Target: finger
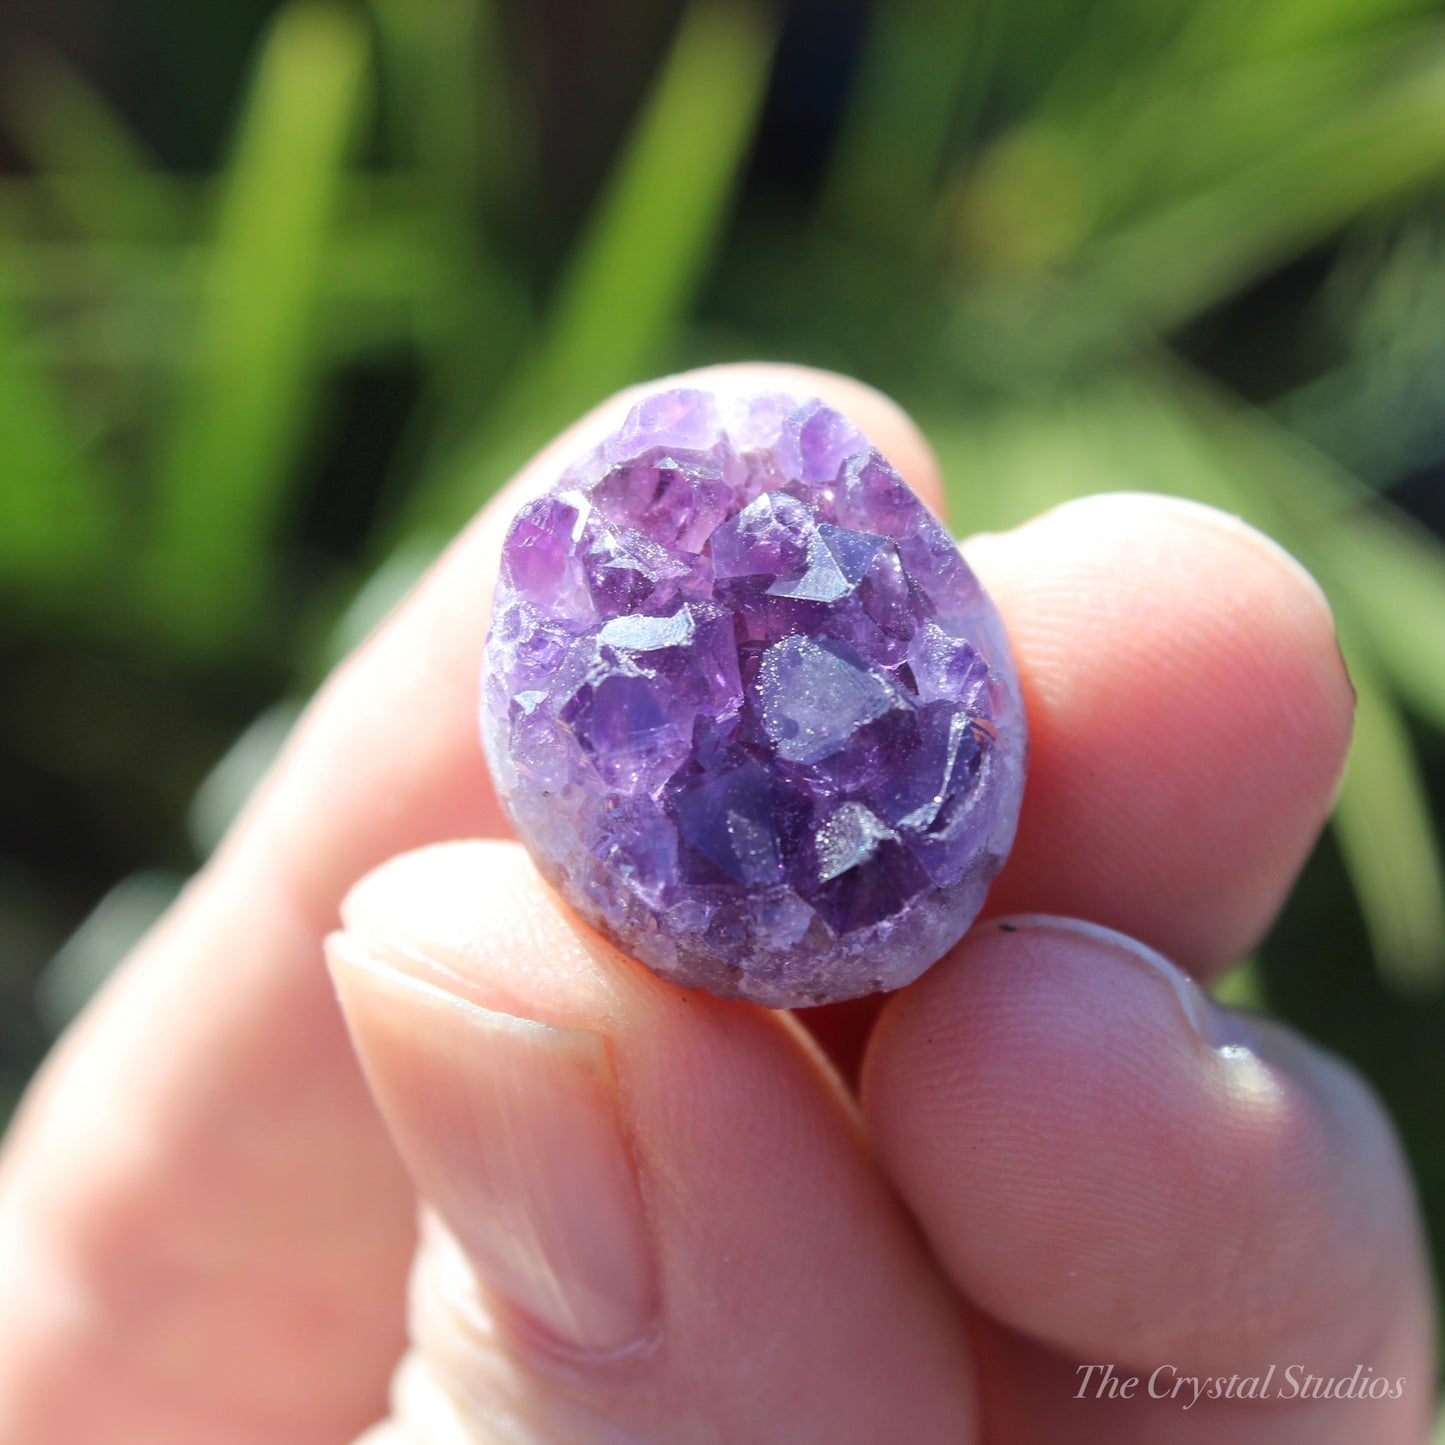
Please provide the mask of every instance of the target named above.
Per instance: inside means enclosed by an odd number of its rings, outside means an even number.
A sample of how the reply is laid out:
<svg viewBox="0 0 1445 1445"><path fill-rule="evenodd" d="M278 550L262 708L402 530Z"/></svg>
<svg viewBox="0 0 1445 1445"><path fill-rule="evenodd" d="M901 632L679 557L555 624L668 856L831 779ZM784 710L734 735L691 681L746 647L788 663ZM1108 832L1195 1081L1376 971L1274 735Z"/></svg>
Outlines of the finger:
<svg viewBox="0 0 1445 1445"><path fill-rule="evenodd" d="M320 949L346 887L368 868L407 846L501 827L477 740L475 707L486 612L501 534L522 493L543 489L568 460L617 424L644 387L608 401L542 452L462 536L391 620L325 686L265 787L219 854L52 1056L8 1138L0 1178L0 1433L36 1445L104 1437L112 1445L207 1441L278 1444L338 1439L374 1416L401 1341L401 1295L413 1238L411 1189L377 1121L320 965ZM756 365L693 373L696 385L815 394L848 412L930 501L939 496L933 463L915 429L891 403L855 381L801 368Z"/></svg>
<svg viewBox="0 0 1445 1445"><path fill-rule="evenodd" d="M425 1445L445 1441L778 1441L868 1445L886 1439L957 1445L973 1440L973 1393L958 1311L865 1150L852 1107L790 1018L668 986L606 944L557 902L516 843L447 844L391 861L352 892L344 911L348 931L331 943L332 969L356 1046L389 1129L438 1225L427 1231L411 1287L414 1346L392 1391L404 1438Z"/></svg>
<svg viewBox="0 0 1445 1445"><path fill-rule="evenodd" d="M1095 496L1057 509L1009 533L973 538L963 548L1002 610L1019 669L1030 726L1029 772L1018 836L1008 864L990 892L986 914L1039 911L1091 918L1147 941L1202 977L1216 972L1250 948L1272 920L1326 818L1348 746L1354 701L1326 601L1310 577L1274 543L1237 520L1204 506L1148 495ZM846 1075L853 1079L880 1003L867 1000L806 1016Z"/></svg>
<svg viewBox="0 0 1445 1445"><path fill-rule="evenodd" d="M1295 561L1256 530L1211 508L1161 497L1123 494L1088 498L1057 509L1009 534L975 539L965 552L1002 609L1018 657L1031 729L1030 769L1017 843L988 903L990 912L1039 911L1090 918L1140 938L1198 974L1216 972L1252 947L1272 919L1327 816L1348 746L1354 704L1328 605L1318 587Z"/></svg>
<svg viewBox="0 0 1445 1445"><path fill-rule="evenodd" d="M1180 971L1140 944L1092 925L1024 917L976 929L946 961L890 1002L874 1033L865 1070L864 1102L876 1149L949 1275L974 1303L1004 1325L1078 1365L1111 1364L1124 1375L1214 1378L1277 1372L1267 1411L1257 1402L1204 1399L1187 1435L1166 1433L1160 1404L1110 1422L1109 1440L1168 1439L1414 1442L1423 1436L1432 1379L1428 1277L1411 1188L1389 1124L1368 1091L1348 1069L1278 1026L1220 1009ZM1016 1368L1022 1384L992 1403L1011 1417L1054 1422L1039 1438L1076 1438L1072 1426L1095 1417L1063 1385L1081 1375ZM1360 1363L1372 1378L1405 1381L1398 1398L1312 1402L1287 1395L1289 1367L1327 1380L1348 1377Z"/></svg>

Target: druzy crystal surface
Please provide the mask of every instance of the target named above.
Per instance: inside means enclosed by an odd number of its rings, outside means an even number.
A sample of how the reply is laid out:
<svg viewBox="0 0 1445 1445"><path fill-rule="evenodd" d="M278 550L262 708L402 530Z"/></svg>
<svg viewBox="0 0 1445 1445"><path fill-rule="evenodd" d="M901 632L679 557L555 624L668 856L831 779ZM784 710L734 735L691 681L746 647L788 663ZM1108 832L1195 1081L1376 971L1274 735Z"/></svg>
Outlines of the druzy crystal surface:
<svg viewBox="0 0 1445 1445"><path fill-rule="evenodd" d="M485 747L500 797L542 871L581 914L664 977L778 1007L825 1002L904 985L938 959L971 923L1013 839L1024 775L1025 725L1008 647L993 607L946 532L850 421L821 403L771 394L738 397L681 389L650 395L615 432L516 515L505 541L485 662L482 713Z"/></svg>

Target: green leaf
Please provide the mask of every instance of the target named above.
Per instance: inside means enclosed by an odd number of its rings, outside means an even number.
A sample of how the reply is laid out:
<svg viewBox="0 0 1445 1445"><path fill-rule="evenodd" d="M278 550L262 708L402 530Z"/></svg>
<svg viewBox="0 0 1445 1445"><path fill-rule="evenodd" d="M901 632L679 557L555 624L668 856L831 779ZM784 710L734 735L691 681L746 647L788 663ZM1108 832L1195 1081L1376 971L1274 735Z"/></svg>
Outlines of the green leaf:
<svg viewBox="0 0 1445 1445"><path fill-rule="evenodd" d="M175 321L195 311L211 297L212 279L189 244L117 245L111 242L44 238L10 243L0 238L0 301L34 314L43 324L30 326L30 348L39 357L98 370L163 367L181 370L196 364L197 335ZM331 363L364 355L387 355L416 341L419 312L457 313L457 297L448 287L455 273L441 265L419 190L403 176L351 180L319 268L317 343ZM12 216L28 206L27 184L0 185L0 216Z"/></svg>
<svg viewBox="0 0 1445 1445"><path fill-rule="evenodd" d="M0 281L0 583L10 592L36 596L48 603L71 604L70 587L90 581L107 547L119 538L115 495L101 466L79 446L54 380L36 360L31 336L7 300ZM0 251L0 277L10 270L11 254Z"/></svg>
<svg viewBox="0 0 1445 1445"><path fill-rule="evenodd" d="M1445 871L1422 780L1406 729L1394 704L1360 648L1352 647L1348 656L1357 695L1355 734L1346 775L1333 818L1337 839L1363 913L1376 962L1382 976L1404 995L1432 994L1445 985Z"/></svg>
<svg viewBox="0 0 1445 1445"><path fill-rule="evenodd" d="M995 39L989 28L991 8L952 0L886 0L875 8L861 70L832 163L821 212L830 225L899 242L910 249L931 230L931 217L950 138L972 100L974 110L983 97L983 76Z"/></svg>
<svg viewBox="0 0 1445 1445"><path fill-rule="evenodd" d="M1405 17L1434 9L1433 0L1265 0L1244 10L1233 0L1208 0L1193 7L1186 35L1186 46L1194 52L1212 56L1226 54L1241 58L1275 53L1347 38L1356 46L1372 32L1391 29Z"/></svg>
<svg viewBox="0 0 1445 1445"><path fill-rule="evenodd" d="M1445 339L1437 320L1445 309L1445 224L1429 216L1403 221L1392 217L1347 237L1316 307L1317 321L1349 348L1342 363L1273 402L1269 410L1284 424L1301 433L1372 487L1384 488L1445 458L1445 436L1438 420L1445 411Z"/></svg>
<svg viewBox="0 0 1445 1445"><path fill-rule="evenodd" d="M1285 55L1263 62L1229 65L1184 63L1167 47L1137 64L1127 91L1096 75L1086 84L1075 68L1072 81L984 153L965 180L962 239L971 260L1006 274L1028 273L1068 260L1088 242L1106 246L1119 232L1248 174L1265 157L1300 146L1345 108L1353 108L1399 47L1398 41Z"/></svg>
<svg viewBox="0 0 1445 1445"><path fill-rule="evenodd" d="M721 231L729 201L757 121L768 72L773 36L760 11L731 0L698 0L689 8L664 66L551 301L535 351L457 465L441 471L431 486L418 495L409 526L435 534L453 531L470 515L482 497L554 430L609 393L641 378L661 361L686 314Z"/></svg>
<svg viewBox="0 0 1445 1445"><path fill-rule="evenodd" d="M1250 955L1231 968L1211 985L1210 991L1217 1000L1231 1007L1258 1012L1267 1012L1268 1003L1261 975L1258 956Z"/></svg>
<svg viewBox="0 0 1445 1445"><path fill-rule="evenodd" d="M1367 25L1347 41L1263 47L1239 43L1241 27L1203 23L1225 16L1221 5L1195 5L1146 50L1128 61L1128 86L1119 85L1119 51L1132 28L1117 17L1097 24L1107 43L1080 46L1073 62L1025 116L980 157L970 158L961 184L957 242L963 261L992 275L1039 277L1052 270L1073 275L1094 304L1108 300L1155 329L1171 329L1343 226L1433 181L1445 168L1445 58L1439 24Z"/></svg>
<svg viewBox="0 0 1445 1445"><path fill-rule="evenodd" d="M1091 493L1137 490L1187 497L1265 522L1257 491L1235 461L1221 457L1217 439L1203 429L1158 378L1142 370L1049 393L1033 403L997 409L978 418L932 421L925 427L944 468L954 524L964 532L1009 528L1048 508Z"/></svg>
<svg viewBox="0 0 1445 1445"><path fill-rule="evenodd" d="M1352 104L1342 104L1298 141L1263 151L1250 165L1175 204L1091 245L1078 260L1081 285L1110 297L1162 330L1175 326L1368 211L1435 180L1445 169L1445 67L1436 30L1427 36L1424 56Z"/></svg>
<svg viewBox="0 0 1445 1445"><path fill-rule="evenodd" d="M396 143L403 163L418 167L437 189L437 198L469 224L474 221L477 201L513 184L517 158L518 125L511 76L503 54L496 10L491 0L369 0L376 17L382 72L395 102L391 110Z"/></svg>
<svg viewBox="0 0 1445 1445"><path fill-rule="evenodd" d="M186 234L190 210L182 187L160 170L136 136L99 91L58 52L43 46L28 47L23 63L12 63L6 70L6 108L12 131L35 170L38 180L81 234L93 239L145 241L173 240Z"/></svg>
<svg viewBox="0 0 1445 1445"><path fill-rule="evenodd" d="M439 280L415 312L414 323L435 398L429 409L443 416L474 415L477 397L494 393L504 364L513 358L529 317L525 288L504 259L490 230L496 214L516 206L521 162L530 152L520 120L516 90L502 45L495 5L489 0L369 0L377 25L389 144L395 163L406 166L417 187L413 221L426 237L429 265Z"/></svg>
<svg viewBox="0 0 1445 1445"><path fill-rule="evenodd" d="M181 388L161 466L155 535L142 585L156 623L179 642L236 641L252 626L265 591L269 539L278 519L320 380L316 315L345 157L366 100L368 60L364 34L353 12L322 0L298 0L280 13L265 42L250 91L233 163L226 178L200 322L199 365Z"/></svg>
<svg viewBox="0 0 1445 1445"><path fill-rule="evenodd" d="M1321 568L1335 590L1347 596L1354 621L1381 667L1407 702L1438 727L1445 731L1445 547L1432 535L1400 516L1363 511L1331 524L1315 544Z"/></svg>
<svg viewBox="0 0 1445 1445"><path fill-rule="evenodd" d="M731 194L755 128L767 78L772 38L760 13L749 5L702 0L688 10L664 69L554 297L537 359L520 391L524 406L551 417L568 417L577 407L639 377L657 357L685 314L720 233Z"/></svg>

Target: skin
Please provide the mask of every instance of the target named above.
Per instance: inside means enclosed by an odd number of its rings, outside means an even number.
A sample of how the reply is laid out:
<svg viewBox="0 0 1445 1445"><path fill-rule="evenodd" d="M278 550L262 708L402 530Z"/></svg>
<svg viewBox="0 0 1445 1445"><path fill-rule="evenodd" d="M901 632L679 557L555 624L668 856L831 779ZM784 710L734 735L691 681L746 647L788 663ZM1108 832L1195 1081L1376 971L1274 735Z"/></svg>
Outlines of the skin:
<svg viewBox="0 0 1445 1445"><path fill-rule="evenodd" d="M1032 764L1016 851L974 932L920 981L890 998L789 1017L669 987L591 933L550 893L506 831L475 739L475 681L500 536L518 502L623 415L637 391L610 400L547 448L469 528L398 611L332 678L225 846L54 1050L9 1133L0 1167L0 1437L27 1445L267 1445L591 1442L1277 1442L1417 1444L1427 1433L1434 1359L1427 1265L1410 1182L1387 1118L1348 1068L1279 1026L1220 1010L1198 990L1266 930L1325 819L1348 745L1353 699L1323 595L1298 565L1262 536L1211 510L1146 496L1098 496L964 546L1008 623L1032 721ZM928 446L892 403L845 377L751 365L697 374L699 384L815 393L851 415L932 506L942 497ZM1150 1400L1148 1379L1261 1375L1272 1365L1348 1377L1358 1364L1404 1387L1394 1401ZM626 1347L588 1350L546 1311L519 1308L490 1219L534 1222L562 1300L587 1295L589 1329ZM641 1212L573 1208L565 1185L627 1159L613 1186ZM1090 1362L1140 1380L1128 1399L1076 1398ZM516 1114L487 1112L516 1077Z"/></svg>

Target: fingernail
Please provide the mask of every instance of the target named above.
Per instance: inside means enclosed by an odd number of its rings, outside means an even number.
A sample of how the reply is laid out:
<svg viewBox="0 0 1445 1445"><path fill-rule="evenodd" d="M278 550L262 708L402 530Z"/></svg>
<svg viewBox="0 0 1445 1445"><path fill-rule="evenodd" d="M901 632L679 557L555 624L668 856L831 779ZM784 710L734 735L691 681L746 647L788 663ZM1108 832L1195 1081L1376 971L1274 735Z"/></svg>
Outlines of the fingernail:
<svg viewBox="0 0 1445 1445"><path fill-rule="evenodd" d="M1173 994L1188 1024L1209 1047L1228 1057L1255 1050L1255 1039L1244 1016L1215 1002L1195 980L1161 954L1125 934L1085 920L1049 915L1020 915L994 920L990 926L1006 932L1047 931L1088 940L1108 949L1166 986Z"/></svg>
<svg viewBox="0 0 1445 1445"><path fill-rule="evenodd" d="M585 1028L559 1028L487 1009L407 970L415 955L400 959L385 940L335 933L327 942L327 958L348 1025L379 1108L422 1196L450 1227L485 1287L563 1349L591 1355L621 1352L649 1338L657 1314L656 1266L635 1170L624 1136L615 1081L602 1036Z"/></svg>

